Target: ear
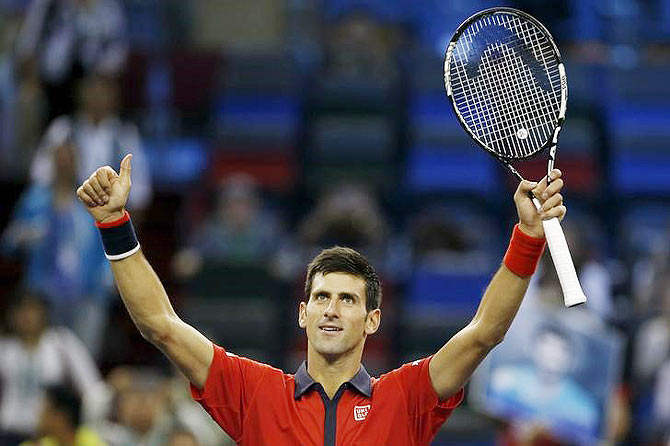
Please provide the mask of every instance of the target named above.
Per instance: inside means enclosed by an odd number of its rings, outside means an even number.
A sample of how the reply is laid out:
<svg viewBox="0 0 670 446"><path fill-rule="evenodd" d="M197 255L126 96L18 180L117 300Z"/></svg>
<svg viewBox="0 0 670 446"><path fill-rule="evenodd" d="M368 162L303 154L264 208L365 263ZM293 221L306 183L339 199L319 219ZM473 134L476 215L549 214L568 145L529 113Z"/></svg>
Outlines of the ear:
<svg viewBox="0 0 670 446"><path fill-rule="evenodd" d="M306 303L302 300L299 305L298 324L300 328L306 328L306 321L307 317L306 312Z"/></svg>
<svg viewBox="0 0 670 446"><path fill-rule="evenodd" d="M375 333L379 328L381 320L381 309L377 309L370 311L367 315L366 319L365 332L367 335L371 335Z"/></svg>

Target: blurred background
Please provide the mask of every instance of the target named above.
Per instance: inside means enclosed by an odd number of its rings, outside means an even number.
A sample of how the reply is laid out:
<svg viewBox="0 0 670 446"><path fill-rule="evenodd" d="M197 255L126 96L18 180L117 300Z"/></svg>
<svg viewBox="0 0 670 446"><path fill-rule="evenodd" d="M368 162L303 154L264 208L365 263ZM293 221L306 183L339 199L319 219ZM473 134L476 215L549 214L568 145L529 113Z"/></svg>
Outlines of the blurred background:
<svg viewBox="0 0 670 446"><path fill-rule="evenodd" d="M118 298L93 222L75 198L75 187L100 165L117 165L127 151L134 153L130 207L142 246L183 318L229 350L293 372L305 357L306 339L295 323L307 261L322 248L340 243L361 250L376 265L384 284L382 330L367 341L364 363L374 376L435 351L472 318L485 285L500 262L516 217L511 195L517 185L511 175L472 143L460 127L443 92L442 63L444 46L459 23L477 10L496 5L516 6L540 19L555 36L565 61L569 86L568 112L556 165L563 170L568 213L564 226L589 301L585 308L565 310L548 254L526 298L548 305L557 313L572 311L623 340L615 384L605 408L604 444L667 445L670 428L670 0L568 0L562 1L412 0L0 0L0 312L3 326L0 347L0 444L13 446L29 438L76 429L88 444L178 446L231 444L200 408L189 401L186 383L136 330ZM440 431L433 445L565 445L537 423L483 415L467 402ZM519 166L526 178L540 179L547 168L542 156Z"/></svg>

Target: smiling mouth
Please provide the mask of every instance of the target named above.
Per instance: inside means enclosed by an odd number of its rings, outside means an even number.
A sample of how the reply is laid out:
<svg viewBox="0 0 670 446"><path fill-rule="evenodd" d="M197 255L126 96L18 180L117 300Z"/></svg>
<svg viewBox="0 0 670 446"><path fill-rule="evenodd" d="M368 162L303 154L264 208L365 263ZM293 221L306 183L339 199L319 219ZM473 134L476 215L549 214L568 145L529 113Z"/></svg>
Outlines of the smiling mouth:
<svg viewBox="0 0 670 446"><path fill-rule="evenodd" d="M325 333L334 333L341 332L342 330L342 328L329 326L322 326L318 328Z"/></svg>

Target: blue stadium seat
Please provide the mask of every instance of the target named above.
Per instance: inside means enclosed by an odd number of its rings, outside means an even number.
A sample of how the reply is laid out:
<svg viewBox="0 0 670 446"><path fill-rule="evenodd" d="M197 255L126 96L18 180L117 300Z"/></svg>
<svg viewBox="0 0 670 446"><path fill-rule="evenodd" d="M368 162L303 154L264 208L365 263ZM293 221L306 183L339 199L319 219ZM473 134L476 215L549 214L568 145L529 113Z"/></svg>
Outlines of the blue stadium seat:
<svg viewBox="0 0 670 446"><path fill-rule="evenodd" d="M442 144L463 147L475 147L475 143L471 140L458 121L448 99L443 91L414 94L411 98L409 108L409 118L412 144Z"/></svg>
<svg viewBox="0 0 670 446"><path fill-rule="evenodd" d="M491 271L455 272L443 271L418 267L409 278L406 306L412 308L412 312L422 313L426 311L434 317L446 317L450 319L473 316L482 296L486 286L492 275Z"/></svg>
<svg viewBox="0 0 670 446"><path fill-rule="evenodd" d="M209 157L207 148L203 140L183 138L166 141L144 141L144 147L148 160L154 183L165 186L177 186L196 182L205 171L209 163Z"/></svg>
<svg viewBox="0 0 670 446"><path fill-rule="evenodd" d="M670 138L670 116L667 112L667 106L659 105L642 105L628 104L620 107L616 106L611 108L608 116L609 120L609 129L611 136L611 175L614 187L617 192L627 194L645 193L650 194L667 194L670 190L670 149L667 143Z"/></svg>
<svg viewBox="0 0 670 446"><path fill-rule="evenodd" d="M264 92L226 91L217 99L215 112L219 139L228 146L236 146L251 149L255 147L271 145L277 147L289 146L294 144L299 123L299 114L300 104L297 98L288 94Z"/></svg>
<svg viewBox="0 0 670 446"><path fill-rule="evenodd" d="M496 173L495 161L488 155L482 151L472 147L446 149L442 147L430 146L419 146L411 149L408 155L406 178L406 186L410 191L420 193L443 192L467 192L485 195L495 190L498 179Z"/></svg>
<svg viewBox="0 0 670 446"><path fill-rule="evenodd" d="M670 235L668 231L670 227L670 203L666 201L655 201L642 202L637 198L635 203L626 206L619 220L619 240L621 252L631 255L647 254L667 247L670 242Z"/></svg>
<svg viewBox="0 0 670 446"><path fill-rule="evenodd" d="M156 0L125 0L123 5L127 16L127 35L131 45L134 49L163 48L167 43L168 38L164 9L161 7L163 2Z"/></svg>
<svg viewBox="0 0 670 446"><path fill-rule="evenodd" d="M328 116L319 118L313 125L312 143L307 157L310 161L340 164L348 164L355 158L356 163L377 162L383 163L392 162L395 152L395 138L393 124L388 118L369 116L362 117L350 116Z"/></svg>

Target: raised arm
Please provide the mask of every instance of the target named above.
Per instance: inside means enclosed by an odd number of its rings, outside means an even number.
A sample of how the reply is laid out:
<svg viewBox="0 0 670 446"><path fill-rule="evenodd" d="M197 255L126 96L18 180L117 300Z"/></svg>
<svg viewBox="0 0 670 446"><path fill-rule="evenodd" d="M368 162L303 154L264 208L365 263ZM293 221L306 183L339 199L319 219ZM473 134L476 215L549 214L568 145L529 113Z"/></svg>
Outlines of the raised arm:
<svg viewBox="0 0 670 446"><path fill-rule="evenodd" d="M530 276L519 276L503 264L494 276L486 290L475 315L471 322L448 341L431 359L429 370L433 387L441 398L448 397L458 391L465 383L490 350L503 340L521 304L530 280ZM519 218L519 229L522 233L535 239L544 239L544 233L541 220L556 217L563 218L566 212L560 192L563 185L560 171L556 169L551 172L552 181L548 187L546 177L538 184L525 181L521 182L515 193L514 198ZM532 191L544 205L542 214L538 213L528 196L528 191Z"/></svg>
<svg viewBox="0 0 670 446"><path fill-rule="evenodd" d="M196 387L202 388L207 378L208 370L213 358L213 347L211 342L199 332L181 320L176 314L158 277L140 250L135 253L120 260L112 260L111 265L115 280L124 303L132 319L144 338L160 349L184 374ZM125 214L125 207L131 187L131 155L127 155L121 162L120 175L108 166L99 168L77 189L77 195L97 222L107 224L121 220Z"/></svg>

